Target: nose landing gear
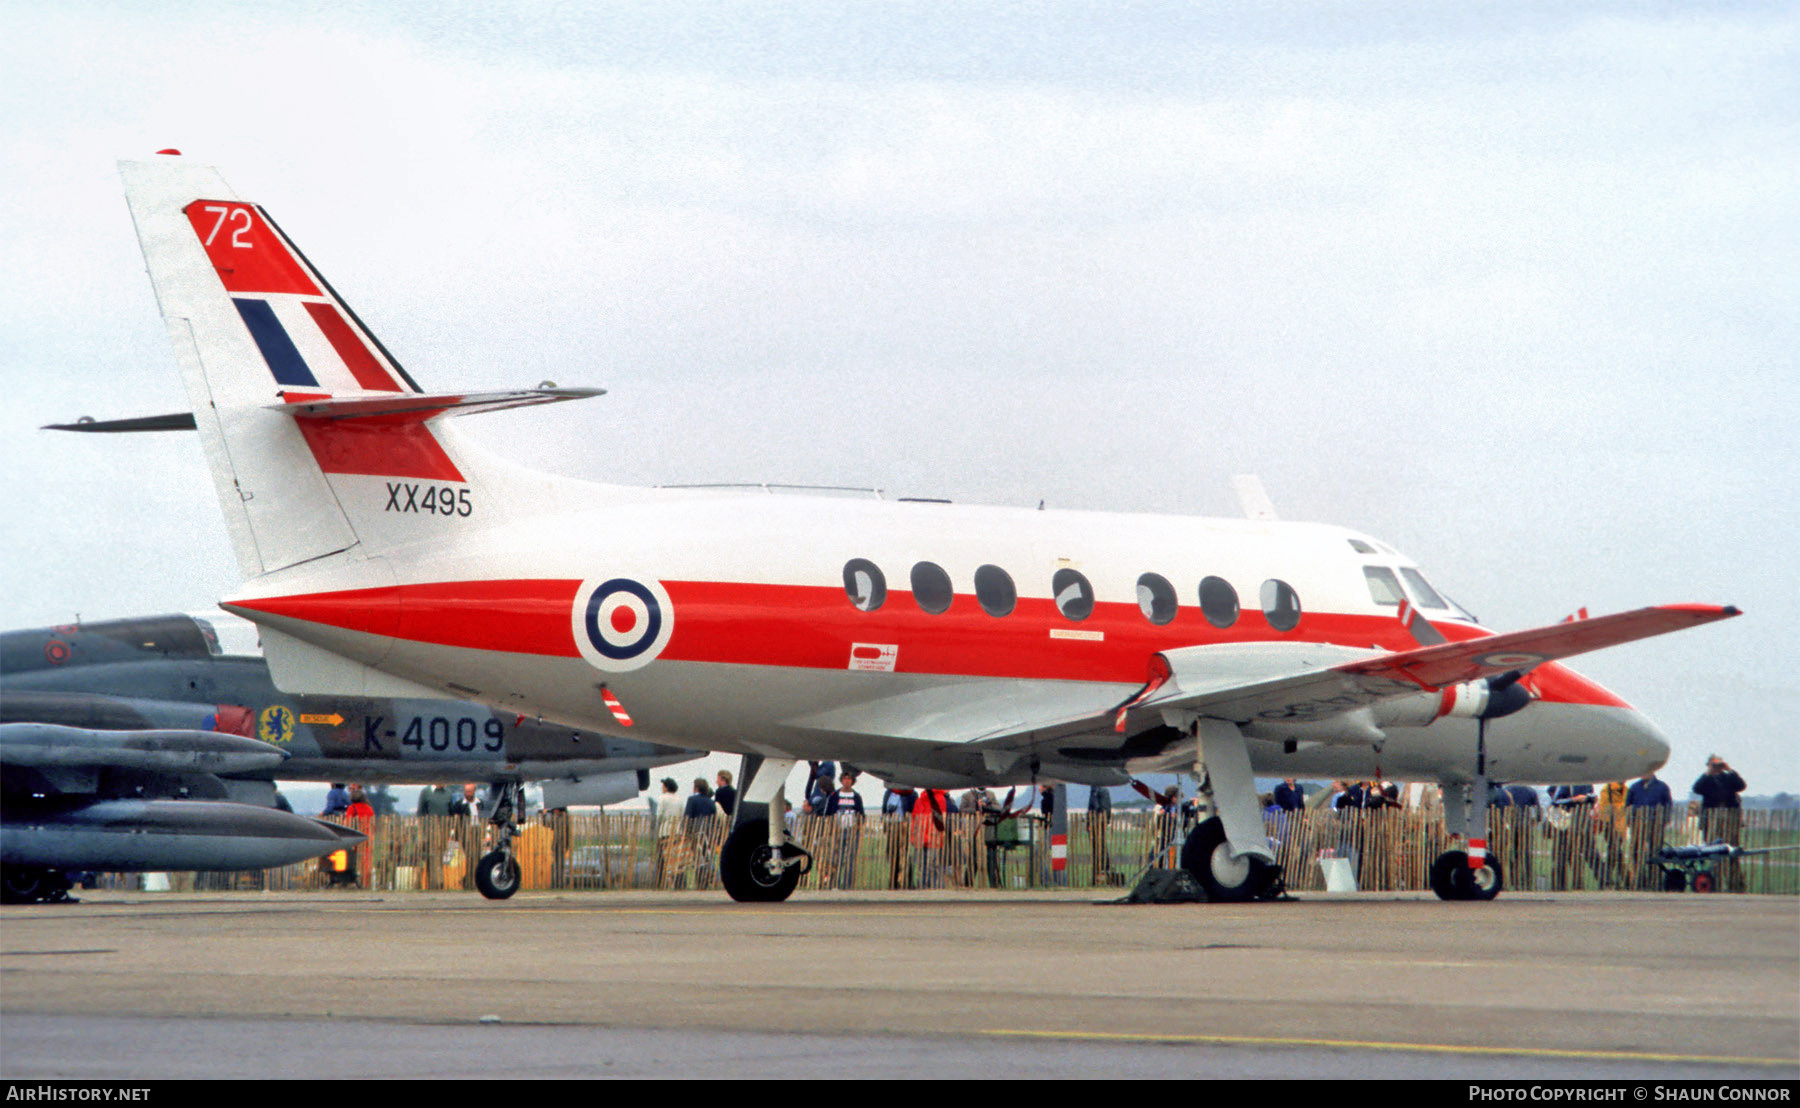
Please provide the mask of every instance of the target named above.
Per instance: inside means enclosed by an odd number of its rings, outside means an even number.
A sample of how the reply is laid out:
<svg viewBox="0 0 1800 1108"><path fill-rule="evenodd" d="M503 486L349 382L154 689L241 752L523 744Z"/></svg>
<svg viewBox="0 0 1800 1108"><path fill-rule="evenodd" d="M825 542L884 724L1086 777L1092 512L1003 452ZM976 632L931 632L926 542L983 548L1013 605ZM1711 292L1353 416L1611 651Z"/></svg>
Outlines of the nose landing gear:
<svg viewBox="0 0 1800 1108"><path fill-rule="evenodd" d="M1499 863L1490 855L1485 856L1478 865L1471 866L1468 851L1450 850L1438 856L1430 869L1430 881L1433 891L1443 900L1493 900L1505 885Z"/></svg>

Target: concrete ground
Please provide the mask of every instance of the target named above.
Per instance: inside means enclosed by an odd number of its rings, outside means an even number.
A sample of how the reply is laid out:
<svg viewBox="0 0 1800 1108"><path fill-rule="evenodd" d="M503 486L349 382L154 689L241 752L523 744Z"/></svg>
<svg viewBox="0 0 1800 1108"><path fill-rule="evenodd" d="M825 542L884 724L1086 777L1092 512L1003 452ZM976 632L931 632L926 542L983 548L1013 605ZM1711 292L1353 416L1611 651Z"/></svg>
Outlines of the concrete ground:
<svg viewBox="0 0 1800 1108"><path fill-rule="evenodd" d="M717 893L526 893L497 904L468 893L84 894L82 904L0 908L0 1078L255 1076L1432 1076L1800 1077L1800 899L1738 896L1508 893L1490 904L1446 903L1418 894L1309 894L1290 902L1244 905L1099 906L1091 893L816 893L771 906L736 905Z"/></svg>

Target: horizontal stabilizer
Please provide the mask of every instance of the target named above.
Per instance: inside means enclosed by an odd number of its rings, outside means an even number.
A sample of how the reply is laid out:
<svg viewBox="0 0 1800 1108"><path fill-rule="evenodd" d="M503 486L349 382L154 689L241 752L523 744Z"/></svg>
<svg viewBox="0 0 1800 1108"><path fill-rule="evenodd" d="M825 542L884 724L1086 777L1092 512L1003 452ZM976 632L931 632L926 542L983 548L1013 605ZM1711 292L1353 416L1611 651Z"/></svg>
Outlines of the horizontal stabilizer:
<svg viewBox="0 0 1800 1108"><path fill-rule="evenodd" d="M160 415L107 420L98 420L84 416L73 423L46 425L41 429L95 433L119 433L175 431L191 431L196 429L195 416L190 412L179 412Z"/></svg>
<svg viewBox="0 0 1800 1108"><path fill-rule="evenodd" d="M463 415L587 398L604 395L604 388L540 388L477 393L436 394L388 394L373 396L336 397L296 392L283 393L287 403L270 407L298 417L329 420L382 419L397 422L415 422L446 415Z"/></svg>

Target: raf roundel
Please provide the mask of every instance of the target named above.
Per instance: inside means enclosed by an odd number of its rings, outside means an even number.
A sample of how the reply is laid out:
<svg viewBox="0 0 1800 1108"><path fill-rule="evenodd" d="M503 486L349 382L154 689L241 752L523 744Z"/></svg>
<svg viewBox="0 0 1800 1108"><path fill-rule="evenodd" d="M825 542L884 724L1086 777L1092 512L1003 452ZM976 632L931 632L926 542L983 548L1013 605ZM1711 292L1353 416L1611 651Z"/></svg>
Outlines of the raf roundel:
<svg viewBox="0 0 1800 1108"><path fill-rule="evenodd" d="M653 579L648 584L625 575L584 582L577 592L572 612L572 629L579 652L592 665L606 672L622 672L638 669L652 661L665 648L673 628L673 610L666 592Z"/></svg>

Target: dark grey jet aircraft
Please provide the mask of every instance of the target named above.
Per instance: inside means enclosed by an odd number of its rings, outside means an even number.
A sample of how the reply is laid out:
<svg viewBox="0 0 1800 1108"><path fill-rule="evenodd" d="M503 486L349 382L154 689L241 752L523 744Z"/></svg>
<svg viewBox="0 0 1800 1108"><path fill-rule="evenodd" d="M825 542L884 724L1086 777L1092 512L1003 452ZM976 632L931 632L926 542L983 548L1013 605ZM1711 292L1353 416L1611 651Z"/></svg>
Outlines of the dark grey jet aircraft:
<svg viewBox="0 0 1800 1108"><path fill-rule="evenodd" d="M226 800L230 778L272 774L286 758L279 748L254 739L196 729L168 728L109 731L34 722L0 722L0 903L67 899L68 870L252 869L285 865L333 852L364 840L362 833L273 809Z"/></svg>
<svg viewBox="0 0 1800 1108"><path fill-rule="evenodd" d="M0 635L0 728L11 734L0 769L7 804L0 820L8 844L23 842L19 819L55 817L59 797L95 795L71 792L20 762L62 757L78 764L94 761L93 740L75 735L147 735L170 731L249 743L275 758L251 765L249 748L233 752L239 759L229 771L212 771L197 779L118 780L101 791L114 799L164 798L164 808L197 800L253 806L260 815L275 815L275 779L446 784L478 781L492 786L485 811L498 828L498 847L477 863L476 883L489 898L505 898L518 889L519 871L511 849L525 781L542 781L546 807L611 803L638 795L651 767L696 757L695 752L547 724L465 701L295 696L276 690L261 657L226 652L214 621L181 614L15 631ZM60 876L54 862L13 860L11 844L3 861L9 883L54 885ZM260 868L263 863L216 865L89 865L71 856L61 869ZM181 809L198 819L198 808Z"/></svg>

